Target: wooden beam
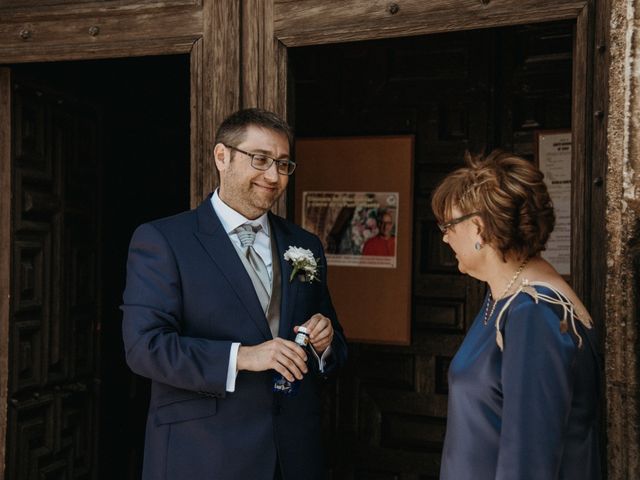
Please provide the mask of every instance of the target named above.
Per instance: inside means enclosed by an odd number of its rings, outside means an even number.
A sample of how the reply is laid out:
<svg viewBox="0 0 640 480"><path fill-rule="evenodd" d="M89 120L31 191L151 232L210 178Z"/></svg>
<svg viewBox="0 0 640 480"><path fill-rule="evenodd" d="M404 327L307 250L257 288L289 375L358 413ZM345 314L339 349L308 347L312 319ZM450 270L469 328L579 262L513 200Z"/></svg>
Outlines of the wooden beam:
<svg viewBox="0 0 640 480"><path fill-rule="evenodd" d="M203 44L202 110L206 113L202 119L203 136L202 141L202 190L203 196L214 190L217 185L217 174L213 158L215 130L225 117L239 109L241 96L240 73L240 0L205 0L203 5L204 15Z"/></svg>
<svg viewBox="0 0 640 480"><path fill-rule="evenodd" d="M288 47L352 41L421 35L433 33L542 22L575 18L585 5L586 1L566 0L522 0L518 2L507 0L395 0L328 0L321 2L314 0L275 0L275 36Z"/></svg>
<svg viewBox="0 0 640 480"><path fill-rule="evenodd" d="M9 68L0 68L0 479L4 478L5 458L6 450L5 446L7 422L8 391L9 343L10 289L11 267L10 269L11 251L11 199L12 195L11 186L12 175L11 166L11 77Z"/></svg>
<svg viewBox="0 0 640 480"><path fill-rule="evenodd" d="M57 0L49 0L49 5L39 0L10 0L3 3L3 19L22 22L40 18L59 18L61 22L67 17L84 17L92 15L109 16L127 15L165 10L175 10L187 7L201 8L202 0L140 0L136 2L106 2L97 0L80 3L76 2L68 2L64 4ZM13 1L14 5L10 5Z"/></svg>
<svg viewBox="0 0 640 480"><path fill-rule="evenodd" d="M274 35L274 9L273 0L244 0L242 11L242 73L241 77L242 91L242 107L259 107L275 112L283 118L287 118L287 49ZM272 210L282 216L286 216L286 191Z"/></svg>
<svg viewBox="0 0 640 480"><path fill-rule="evenodd" d="M287 49L285 45L279 41L272 35L268 44L269 48L267 50L271 56L272 60L265 72L266 85L263 102L266 108L272 110L291 123L289 116L287 87L288 81L288 60ZM274 208L274 212L283 217L287 217L287 208L288 190L285 191L278 201Z"/></svg>
<svg viewBox="0 0 640 480"><path fill-rule="evenodd" d="M572 138L572 204L573 208L571 230L571 273L572 287L588 307L590 290L587 286L589 268L585 268L585 259L589 258L589 231L591 216L587 208L590 204L589 197L590 190L587 183L590 178L590 159L587 154L587 132L590 125L589 111L591 107L589 81L589 11L586 6L580 12L576 20L574 39L574 46L572 82L572 118L571 122Z"/></svg>
<svg viewBox="0 0 640 480"><path fill-rule="evenodd" d="M202 36L202 8L190 7L185 8L147 11L138 12L134 10L111 15L97 13L62 17L52 15L10 20L0 22L0 63L17 63L35 61L44 59L48 61L105 58L188 52L195 41Z"/></svg>
<svg viewBox="0 0 640 480"><path fill-rule="evenodd" d="M203 173L204 153L203 144L205 135L204 128L204 118L207 116L203 109L202 95L203 85L203 40L201 39L194 44L190 57L190 120L191 124L190 133L190 154L191 159L190 164L190 203L192 208L195 208L200 202L204 196L203 187Z"/></svg>
<svg viewBox="0 0 640 480"><path fill-rule="evenodd" d="M245 108L262 106L265 62L267 62L265 51L265 40L263 36L266 22L265 15L265 5L270 1L256 0L245 0L242 5L242 48L241 55L242 69L241 73L242 95L242 107Z"/></svg>
<svg viewBox="0 0 640 480"><path fill-rule="evenodd" d="M610 1L596 2L594 33L592 58L593 78L592 82L593 98L592 103L594 112L592 132L589 136L592 142L591 157L592 168L591 211L592 221L589 236L591 240L590 256L591 276L587 283L591 288L590 309L592 316L599 323L604 333L604 320L606 316L606 300L605 296L607 271L606 256L606 235L603 235L604 221L607 217L606 209L607 203L606 193L607 157L607 139L609 98L608 94L609 86L610 64L609 49ZM600 336L602 349L604 344L604 335ZM594 114L599 111L603 112L602 116Z"/></svg>

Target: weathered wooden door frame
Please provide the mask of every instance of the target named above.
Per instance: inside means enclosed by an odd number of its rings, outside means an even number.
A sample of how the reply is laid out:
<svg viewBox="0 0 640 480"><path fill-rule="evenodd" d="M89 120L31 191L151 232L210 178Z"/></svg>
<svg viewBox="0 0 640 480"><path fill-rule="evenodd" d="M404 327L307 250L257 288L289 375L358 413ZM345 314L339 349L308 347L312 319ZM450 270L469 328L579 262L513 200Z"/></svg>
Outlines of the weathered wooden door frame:
<svg viewBox="0 0 640 480"><path fill-rule="evenodd" d="M580 207L573 210L571 234L572 238L571 266L573 286L599 321L604 321L604 281L606 272L604 239L593 226L604 221L605 195L603 184L606 173L606 113L608 109L608 57L607 52L609 1L575 0L433 0L429 2L422 0L349 0L320 2L315 0L267 0L260 7L260 18L243 19L243 44L257 44L258 57L250 59L243 55L243 78L263 77L266 88L255 89L253 84L243 86L243 100L270 107L282 114L287 114L287 48L326 44L421 35L523 24L571 20L575 21L572 84L572 125L573 141L572 162L572 205ZM608 437L609 448L623 448L623 438Z"/></svg>
<svg viewBox="0 0 640 480"><path fill-rule="evenodd" d="M575 35L572 114L574 135L573 170L574 175L573 204L591 207L577 218L572 227L574 242L572 261L576 288L597 315L604 289L598 279L604 277L604 256L596 238L589 245L591 216L604 211L602 194L592 192L590 179L603 174L606 164L589 164L591 158L605 158L606 123L594 124L591 112L607 112L606 74L599 74L599 90L591 93L593 45L606 45L606 18L594 21L594 1L540 0L434 0L428 3L421 0L211 0L175 0L167 2L81 4L17 9L0 21L0 64L175 54L191 54L191 203L195 206L215 184L215 170L209 155L213 145L214 128L224 116L242 106L260 106L287 115L287 48L310 45L417 35L572 19L576 22ZM8 98L0 98L0 374L7 371L10 268L10 148ZM0 384L0 474L3 478L6 425L7 378L2 375ZM0 84L10 82L9 74L1 71ZM591 268L584 268L585 259L596 260ZM622 447L609 437L609 445Z"/></svg>
<svg viewBox="0 0 640 480"><path fill-rule="evenodd" d="M590 147L588 132L592 123L587 110L592 103L588 86L589 70L590 1L501 1L494 9L490 0L476 1L467 0L452 2L445 0L426 2L419 0L388 2L360 0L341 1L339 7L333 2L321 9L314 0L275 0L272 21L276 46L269 50L280 54L271 62L264 60L255 63L264 65L266 77L280 78L280 89L270 91L276 98L263 101L280 107L286 114L286 93L286 76L281 74L287 70L286 49L293 47L428 34L521 24L571 20L575 20L572 109L573 152L572 159L572 205L590 205L591 201L587 175L590 171L586 152ZM587 282L590 276L583 274L585 259L590 258L587 248L589 222L584 212L578 212L572 223L572 238L581 240L572 243L572 281L577 292L588 301L591 295ZM262 31L269 30L267 24Z"/></svg>
<svg viewBox="0 0 640 480"><path fill-rule="evenodd" d="M10 279L11 241L11 183L12 179L10 158L11 150L11 77L9 68L0 68L0 463L0 479L4 478L4 467L7 412L7 393L9 337Z"/></svg>
<svg viewBox="0 0 640 480"><path fill-rule="evenodd" d="M190 56L191 157L190 196L192 205L197 205L216 183L215 169L209 155L212 150L215 124L240 106L239 65L241 3L237 0L176 0L167 2L125 3L76 4L27 8L3 9L3 18L0 22L0 66L19 63L135 57L154 55L186 54ZM0 68L0 479L4 478L8 399L9 327L11 271L11 89L11 68Z"/></svg>

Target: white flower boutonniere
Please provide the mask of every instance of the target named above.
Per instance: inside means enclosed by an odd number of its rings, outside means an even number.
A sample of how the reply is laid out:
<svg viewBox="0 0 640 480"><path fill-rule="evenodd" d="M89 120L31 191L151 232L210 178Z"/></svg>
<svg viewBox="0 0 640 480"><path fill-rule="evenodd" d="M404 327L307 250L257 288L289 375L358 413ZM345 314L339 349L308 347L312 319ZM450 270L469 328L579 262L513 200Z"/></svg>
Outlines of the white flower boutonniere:
<svg viewBox="0 0 640 480"><path fill-rule="evenodd" d="M318 264L311 251L303 248L290 246L284 254L284 259L291 262L293 269L289 279L290 283L298 273L303 275L303 281L308 282L312 282L318 280Z"/></svg>

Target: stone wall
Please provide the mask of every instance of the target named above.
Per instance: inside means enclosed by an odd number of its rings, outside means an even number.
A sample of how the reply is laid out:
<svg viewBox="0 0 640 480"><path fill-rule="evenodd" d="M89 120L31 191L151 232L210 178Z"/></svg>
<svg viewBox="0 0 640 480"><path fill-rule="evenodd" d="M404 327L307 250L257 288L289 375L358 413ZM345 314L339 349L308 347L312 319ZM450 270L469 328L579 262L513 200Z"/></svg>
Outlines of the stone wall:
<svg viewBox="0 0 640 480"><path fill-rule="evenodd" d="M608 243L607 248L606 333L606 379L608 456L608 479L613 480L639 479L640 471L639 388L638 327L638 307L640 294L640 0L611 0L609 93L610 97L608 123L607 218Z"/></svg>

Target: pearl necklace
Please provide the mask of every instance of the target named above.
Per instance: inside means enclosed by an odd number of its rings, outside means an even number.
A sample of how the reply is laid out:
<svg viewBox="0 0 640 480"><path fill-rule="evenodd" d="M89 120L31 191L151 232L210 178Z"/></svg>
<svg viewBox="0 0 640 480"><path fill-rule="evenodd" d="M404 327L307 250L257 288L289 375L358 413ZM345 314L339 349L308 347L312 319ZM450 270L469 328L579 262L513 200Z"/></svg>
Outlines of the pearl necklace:
<svg viewBox="0 0 640 480"><path fill-rule="evenodd" d="M492 316L495 310L497 303L497 301L505 297L513 285L524 269L529 260L527 257L519 267L502 293L499 297L493 300L492 295L490 290L484 313L483 324L486 326L489 320ZM491 308L489 311L489 305L491 302Z"/></svg>

